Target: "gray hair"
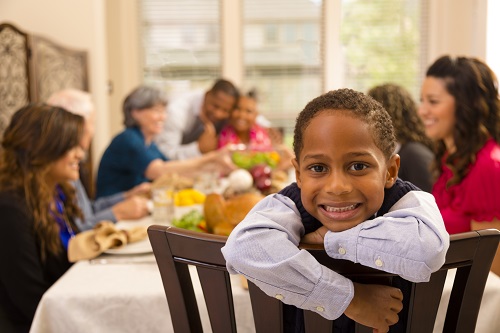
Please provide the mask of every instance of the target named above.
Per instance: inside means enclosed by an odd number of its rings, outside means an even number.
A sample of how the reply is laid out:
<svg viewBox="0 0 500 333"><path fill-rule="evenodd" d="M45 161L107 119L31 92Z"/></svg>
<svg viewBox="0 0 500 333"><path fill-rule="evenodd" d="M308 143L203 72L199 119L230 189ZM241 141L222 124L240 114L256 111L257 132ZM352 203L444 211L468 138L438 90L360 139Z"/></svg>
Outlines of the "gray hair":
<svg viewBox="0 0 500 333"><path fill-rule="evenodd" d="M55 92L49 98L46 103L49 105L63 108L67 111L81 116L85 119L88 120L94 111L94 106L90 94L84 91L79 90L75 89L66 89Z"/></svg>
<svg viewBox="0 0 500 333"><path fill-rule="evenodd" d="M141 110L149 108L159 104L167 106L167 100L166 93L159 89L149 86L141 85L128 94L124 101L123 105L124 119L124 123L127 128L137 126L137 122L133 119L132 114L132 110Z"/></svg>

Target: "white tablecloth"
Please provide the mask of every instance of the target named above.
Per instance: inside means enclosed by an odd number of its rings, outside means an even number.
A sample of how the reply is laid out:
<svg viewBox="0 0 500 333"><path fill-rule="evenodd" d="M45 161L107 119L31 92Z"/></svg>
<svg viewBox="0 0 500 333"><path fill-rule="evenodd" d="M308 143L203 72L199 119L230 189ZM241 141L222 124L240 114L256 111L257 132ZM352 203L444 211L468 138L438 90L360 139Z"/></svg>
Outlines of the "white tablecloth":
<svg viewBox="0 0 500 333"><path fill-rule="evenodd" d="M168 305L158 269L152 253L129 256L104 254L94 261L81 261L75 264L45 293L37 309L30 333L93 333L128 332L132 333L143 332L153 333L158 332L173 332ZM233 275L232 281L237 323L239 332L253 332L253 319L248 291L242 288L240 277ZM205 302L200 297L199 307L205 332L211 332ZM201 288L196 273L196 269L192 267L191 272L197 295L202 296ZM152 223L150 218L137 222L118 223L121 228L143 224L148 225Z"/></svg>
<svg viewBox="0 0 500 333"><path fill-rule="evenodd" d="M500 278L495 274L490 272L483 296L475 330L476 333L500 333ZM455 274L455 269L448 272L445 284L445 288L438 311L438 313L434 329L434 333L438 333L442 332L444 321L444 316L449 300L452 285Z"/></svg>
<svg viewBox="0 0 500 333"><path fill-rule="evenodd" d="M153 255L151 253L132 256L103 254L101 263L92 263L88 261L81 261L72 266L44 295L38 307L30 333L63 333L72 332L76 333L145 332L173 332L168 306L160 275ZM500 278L491 272L488 282L479 315L476 333L500 333ZM253 320L248 292L241 287L241 282L239 276L231 276L232 280L238 332L254 332ZM444 294L434 332L441 332L443 324L443 312L449 299L450 285L453 274L449 274ZM205 332L211 332L206 309L203 300L199 304ZM196 274L194 273L197 295L202 295ZM119 224L124 227L135 226L137 222ZM147 225L153 223L149 218L139 222Z"/></svg>

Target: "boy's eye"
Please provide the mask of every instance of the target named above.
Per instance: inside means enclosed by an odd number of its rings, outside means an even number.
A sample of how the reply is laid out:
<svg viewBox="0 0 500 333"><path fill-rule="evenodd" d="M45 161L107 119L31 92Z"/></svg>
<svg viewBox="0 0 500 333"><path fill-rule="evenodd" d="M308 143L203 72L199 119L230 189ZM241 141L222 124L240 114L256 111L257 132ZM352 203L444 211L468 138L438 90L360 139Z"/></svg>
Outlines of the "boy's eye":
<svg viewBox="0 0 500 333"><path fill-rule="evenodd" d="M309 167L309 170L314 171L312 172L320 173L325 171L325 167L320 165L313 165Z"/></svg>
<svg viewBox="0 0 500 333"><path fill-rule="evenodd" d="M362 163L355 163L351 165L350 169L354 171L361 171L367 168L368 166L366 164Z"/></svg>

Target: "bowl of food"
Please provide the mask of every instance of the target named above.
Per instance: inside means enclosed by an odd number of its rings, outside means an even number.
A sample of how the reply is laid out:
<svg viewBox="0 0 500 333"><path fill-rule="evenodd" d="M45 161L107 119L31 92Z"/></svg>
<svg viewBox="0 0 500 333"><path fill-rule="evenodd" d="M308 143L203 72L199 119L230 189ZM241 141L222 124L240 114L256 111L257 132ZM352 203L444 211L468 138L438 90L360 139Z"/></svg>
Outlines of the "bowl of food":
<svg viewBox="0 0 500 333"><path fill-rule="evenodd" d="M257 165L267 165L273 169L277 166L280 160L280 155L277 151L273 150L260 150L252 149L248 147L244 146L239 146L232 151L231 157L234 164L240 168L250 170Z"/></svg>

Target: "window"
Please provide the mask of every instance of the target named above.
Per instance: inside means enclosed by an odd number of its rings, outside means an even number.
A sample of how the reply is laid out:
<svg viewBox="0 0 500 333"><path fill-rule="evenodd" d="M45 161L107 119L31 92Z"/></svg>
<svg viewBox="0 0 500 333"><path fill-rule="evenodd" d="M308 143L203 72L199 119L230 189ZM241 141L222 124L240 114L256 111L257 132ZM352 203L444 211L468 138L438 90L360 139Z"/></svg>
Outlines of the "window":
<svg viewBox="0 0 500 333"><path fill-rule="evenodd" d="M298 112L313 98L321 94L322 90L321 86L322 82L320 52L321 24L321 5L309 1L297 0L282 0L278 1L258 0L243 0L243 43L244 89L257 89L259 101L259 111L275 126L284 127L289 134L293 130L294 120Z"/></svg>
<svg viewBox="0 0 500 333"><path fill-rule="evenodd" d="M422 13L425 5L425 1L402 0L382 0L374 1L352 0L342 0L341 37L344 78L343 85L361 91L365 92L373 86L381 83L392 82L405 86L415 97L419 95L421 78L427 62L423 56L426 52L425 17Z"/></svg>
<svg viewBox="0 0 500 333"><path fill-rule="evenodd" d="M220 35L219 31L220 13L218 0L140 0L142 31L142 41L144 52L144 82L158 84L174 95L178 91L209 87L214 78L221 76Z"/></svg>
<svg viewBox="0 0 500 333"><path fill-rule="evenodd" d="M259 109L274 125L284 127L289 137L296 117L308 101L333 87L348 87L364 92L376 84L391 82L403 85L418 97L422 78L427 64L427 0L206 0L141 0L144 54L144 76L146 82L159 81L170 91L207 87L224 72L224 68L241 68L242 82L238 82L243 92L255 87L259 94ZM232 67L222 62L221 52L235 47L241 47L242 59L225 59L232 62ZM236 40L227 40L222 45L221 32L222 22L238 25L233 31L242 31L231 36ZM241 10L228 13L231 17L221 18L221 7L237 1ZM330 29L331 23L339 23L339 29Z"/></svg>

